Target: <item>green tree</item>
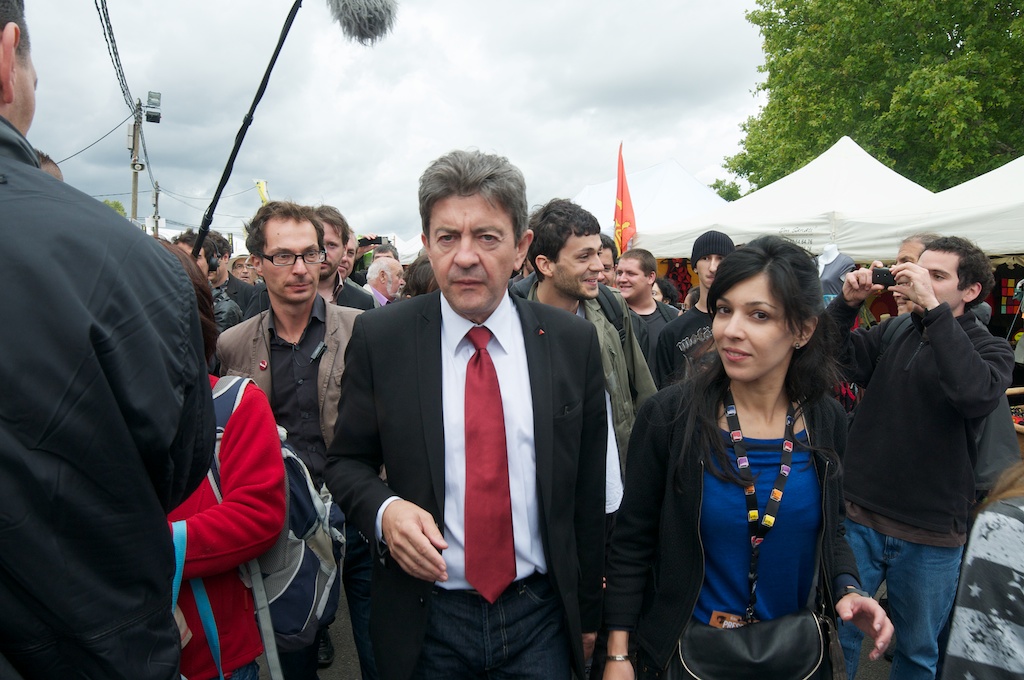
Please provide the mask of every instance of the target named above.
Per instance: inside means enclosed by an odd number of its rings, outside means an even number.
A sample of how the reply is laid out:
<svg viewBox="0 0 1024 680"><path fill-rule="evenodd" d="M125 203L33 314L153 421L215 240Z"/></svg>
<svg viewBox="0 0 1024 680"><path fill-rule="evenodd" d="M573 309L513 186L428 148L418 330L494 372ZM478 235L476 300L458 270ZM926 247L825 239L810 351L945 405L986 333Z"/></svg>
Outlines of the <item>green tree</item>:
<svg viewBox="0 0 1024 680"><path fill-rule="evenodd" d="M115 200L106 199L102 201L102 202L123 217L127 217L126 211L122 202Z"/></svg>
<svg viewBox="0 0 1024 680"><path fill-rule="evenodd" d="M727 201L734 201L740 198L743 194L739 184L735 181L729 180L717 179L709 185L719 196Z"/></svg>
<svg viewBox="0 0 1024 680"><path fill-rule="evenodd" d="M1021 2L961 0L758 0L759 9L748 12L748 20L760 28L764 41L766 79L758 88L768 93L766 106L742 126L746 135L740 153L726 159L725 167L759 188L805 165L847 134L871 154L909 178L936 192L996 168L1024 153L1024 20Z"/></svg>

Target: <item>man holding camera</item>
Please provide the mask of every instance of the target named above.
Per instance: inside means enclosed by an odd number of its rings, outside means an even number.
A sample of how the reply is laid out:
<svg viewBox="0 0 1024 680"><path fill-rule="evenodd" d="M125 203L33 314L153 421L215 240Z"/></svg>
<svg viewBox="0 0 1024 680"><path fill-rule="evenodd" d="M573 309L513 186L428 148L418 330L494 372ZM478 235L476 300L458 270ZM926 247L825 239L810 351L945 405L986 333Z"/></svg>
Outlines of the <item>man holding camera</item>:
<svg viewBox="0 0 1024 680"><path fill-rule="evenodd" d="M863 585L872 594L885 579L897 641L891 678L934 678L938 653L938 637L953 603L974 488L973 463L977 460L977 430L1011 382L1013 357L1009 344L978 325L970 309L983 300L995 283L987 256L971 242L958 237L939 237L927 245L917 263L907 261L892 266L888 285L882 283L886 272L864 268L847 274L842 293L827 310L842 329L843 347L850 380L868 388L851 425L844 466L848 540L855 553ZM912 329L884 343L887 322L868 329L849 330L860 305L871 292L887 287L904 297L913 309ZM855 676L863 635L852 626L841 625L840 632L850 678Z"/></svg>

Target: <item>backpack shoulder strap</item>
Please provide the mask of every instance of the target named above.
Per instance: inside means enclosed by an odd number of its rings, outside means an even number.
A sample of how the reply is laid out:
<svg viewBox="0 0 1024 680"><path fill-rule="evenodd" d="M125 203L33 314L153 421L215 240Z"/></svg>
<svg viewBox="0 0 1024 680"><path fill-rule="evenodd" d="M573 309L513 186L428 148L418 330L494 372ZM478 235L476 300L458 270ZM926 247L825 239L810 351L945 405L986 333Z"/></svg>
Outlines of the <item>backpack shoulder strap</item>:
<svg viewBox="0 0 1024 680"><path fill-rule="evenodd" d="M601 309L607 319L614 327L618 333L621 345L625 346L626 334L624 323L625 315L629 312L624 299L620 295L618 296L609 288L600 283L598 288L599 292L598 299Z"/></svg>
<svg viewBox="0 0 1024 680"><path fill-rule="evenodd" d="M905 332L909 331L912 321L911 314L907 313L890 320L883 329L880 348L876 365L888 348L896 338L902 336Z"/></svg>
<svg viewBox="0 0 1024 680"><path fill-rule="evenodd" d="M238 376L224 376L218 380L213 390L213 397L216 425L216 439L215 450L207 476L218 502L223 501L220 487L219 458L220 442L225 428L231 416L237 408L244 395L245 386L253 380L249 378Z"/></svg>

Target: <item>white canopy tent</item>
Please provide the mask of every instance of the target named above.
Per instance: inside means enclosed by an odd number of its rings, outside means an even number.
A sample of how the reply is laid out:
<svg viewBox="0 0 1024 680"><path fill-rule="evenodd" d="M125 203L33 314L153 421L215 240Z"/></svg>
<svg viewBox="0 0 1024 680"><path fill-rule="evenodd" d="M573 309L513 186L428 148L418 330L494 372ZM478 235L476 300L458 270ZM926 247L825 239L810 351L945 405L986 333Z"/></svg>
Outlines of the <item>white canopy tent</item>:
<svg viewBox="0 0 1024 680"><path fill-rule="evenodd" d="M899 241L911 234L925 232L963 236L972 240L990 256L1024 254L1024 156L985 174L939 193L874 211L865 211L849 218L843 230L845 236L840 239L840 249L846 252L845 244L850 243L851 248L868 249L869 245L888 257L897 250Z"/></svg>
<svg viewBox="0 0 1024 680"><path fill-rule="evenodd" d="M637 226L646 233L658 232L691 216L703 213L726 204L725 200L707 186L695 178L676 161L671 159L651 167L634 173L627 173L627 180ZM592 213L598 220L604 233L612 235L614 231L614 215L617 186L617 179L586 186L572 200Z"/></svg>
<svg viewBox="0 0 1024 680"><path fill-rule="evenodd" d="M860 261L870 260L881 252L894 254L897 248L876 247L883 239L883 234L863 234L851 239L845 224L848 216L922 200L933 195L930 191L900 175L875 159L848 137L843 137L827 151L797 171L738 200L706 213L674 223L658 230L647 229L638 217L638 232L633 244L648 249L658 258L688 258L694 241L704 231L714 229L726 233L738 244L765 234L777 234L791 239L814 253L821 253L827 243L836 243L841 251Z"/></svg>

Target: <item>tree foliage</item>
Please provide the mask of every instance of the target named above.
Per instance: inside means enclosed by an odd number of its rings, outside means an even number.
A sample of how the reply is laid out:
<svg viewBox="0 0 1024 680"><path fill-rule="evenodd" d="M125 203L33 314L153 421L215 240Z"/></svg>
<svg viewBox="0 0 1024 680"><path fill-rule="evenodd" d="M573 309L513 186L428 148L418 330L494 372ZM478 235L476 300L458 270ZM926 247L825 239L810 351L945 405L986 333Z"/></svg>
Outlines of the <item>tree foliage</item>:
<svg viewBox="0 0 1024 680"><path fill-rule="evenodd" d="M104 199L102 202L109 207L119 214L123 217L127 217L126 210L122 202L116 200Z"/></svg>
<svg viewBox="0 0 1024 680"><path fill-rule="evenodd" d="M743 193L741 187L736 181L726 180L719 178L709 185L720 197L729 202L737 200L742 197Z"/></svg>
<svg viewBox="0 0 1024 680"><path fill-rule="evenodd" d="M995 168L1024 153L1024 21L1021 2L961 0L758 0L758 8L747 15L763 36L766 62L761 69L767 76L760 89L768 93L767 102L758 115L745 121L743 151L727 159L725 167L760 188L798 169L847 134L878 159L919 184L937 192Z"/></svg>

